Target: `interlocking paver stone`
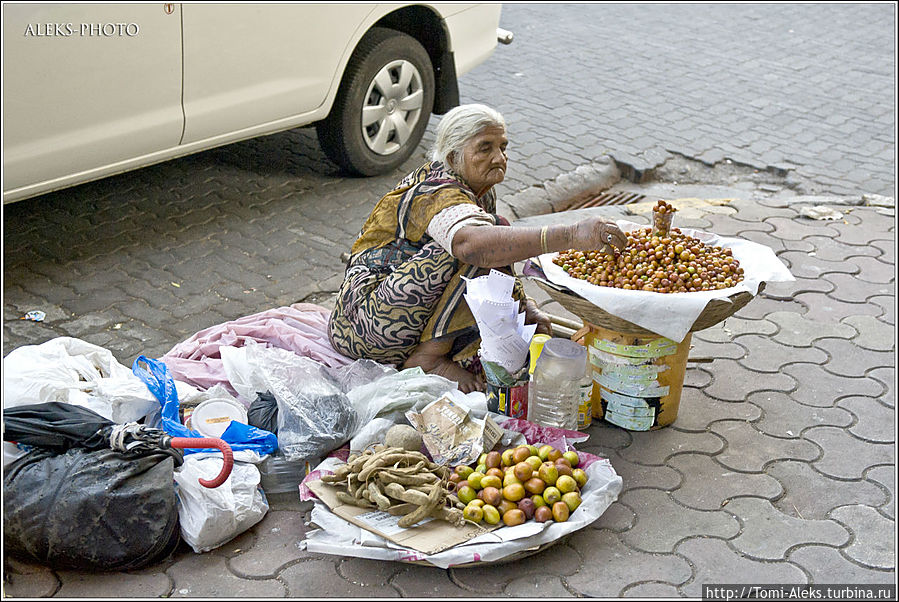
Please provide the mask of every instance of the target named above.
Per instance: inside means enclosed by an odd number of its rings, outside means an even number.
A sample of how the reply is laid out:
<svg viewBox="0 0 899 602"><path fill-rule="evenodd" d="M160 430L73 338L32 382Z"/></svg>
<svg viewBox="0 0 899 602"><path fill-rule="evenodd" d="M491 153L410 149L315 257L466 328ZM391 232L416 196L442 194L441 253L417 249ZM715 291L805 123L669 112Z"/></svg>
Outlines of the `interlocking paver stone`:
<svg viewBox="0 0 899 602"><path fill-rule="evenodd" d="M768 314L777 311L786 311L802 313L806 310L804 306L796 300L773 299L765 296L764 293L755 297L746 305L735 313L734 316L745 319L766 319Z"/></svg>
<svg viewBox="0 0 899 602"><path fill-rule="evenodd" d="M723 467L708 456L700 454L682 454L668 459L666 464L679 471L685 478L680 487L671 492L671 497L685 506L700 510L717 510L724 506L727 500L736 496L749 495L773 499L783 494L783 488L776 480L764 474L751 474L735 472Z"/></svg>
<svg viewBox="0 0 899 602"><path fill-rule="evenodd" d="M778 325L779 329L772 337L777 342L790 347L810 347L817 339L829 337L850 339L856 336L857 331L849 325L828 323L809 319L808 314L804 316L791 312L774 312L766 316L768 320Z"/></svg>
<svg viewBox="0 0 899 602"><path fill-rule="evenodd" d="M831 282L822 278L816 278L812 279L808 278L796 277L793 281L779 282L769 282L766 286L764 293L769 298L789 301L795 298L799 294L805 292L811 292L830 293L835 289L835 285Z"/></svg>
<svg viewBox="0 0 899 602"><path fill-rule="evenodd" d="M651 599L659 600L665 598L675 598L679 596L678 589L671 584L655 582L639 583L624 590L620 597L630 598Z"/></svg>
<svg viewBox="0 0 899 602"><path fill-rule="evenodd" d="M530 574L514 580L506 586L503 592L507 597L544 598L554 599L559 598L577 597L564 586L560 577L551 575L541 574Z"/></svg>
<svg viewBox="0 0 899 602"><path fill-rule="evenodd" d="M844 408L855 416L856 423L847 429L854 436L864 440L880 443L895 443L894 409L887 407L870 397L851 397L837 401L837 406Z"/></svg>
<svg viewBox="0 0 899 602"><path fill-rule="evenodd" d="M784 207L780 208L767 206L760 204L757 200L738 198L732 200L729 206L737 211L731 215L735 219L750 222L757 222L764 221L772 217L777 217L792 218L798 216L798 211L789 207Z"/></svg>
<svg viewBox="0 0 899 602"><path fill-rule="evenodd" d="M895 569L895 548L896 528L895 521L885 518L872 507L856 504L837 508L830 513L830 517L840 522L855 534L855 540L843 551L847 556L866 566L887 569Z"/></svg>
<svg viewBox="0 0 899 602"><path fill-rule="evenodd" d="M842 273L858 275L861 270L860 266L850 261L826 261L821 259L816 256L811 256L807 253L789 251L784 253L779 254L778 258L785 262L790 271L795 277L810 278L816 278L825 273Z"/></svg>
<svg viewBox="0 0 899 602"><path fill-rule="evenodd" d="M882 255L881 251L875 246L871 246L870 242L865 242L858 244L849 244L838 237L834 236L811 236L803 241L814 245L816 257L825 261L846 261L848 258L856 256L867 256L876 257Z"/></svg>
<svg viewBox="0 0 899 602"><path fill-rule="evenodd" d="M701 390L685 389L682 393L681 402L675 424L679 430L694 431L706 431L711 423L721 420L737 420L756 421L761 415L761 409L749 403L724 401L712 398L707 395Z"/></svg>
<svg viewBox="0 0 899 602"><path fill-rule="evenodd" d="M747 397L747 402L759 408L761 413L761 418L752 422L756 428L766 434L782 438L798 438L806 428L825 425L846 427L850 425L853 419L849 412L841 408L808 406L797 402L789 395L779 392L764 391L751 394Z"/></svg>
<svg viewBox="0 0 899 602"><path fill-rule="evenodd" d="M871 241L871 247L881 250L881 254L876 257L881 260L895 266L895 246L894 237L889 240L875 240Z"/></svg>
<svg viewBox="0 0 899 602"><path fill-rule="evenodd" d="M730 333L731 337L735 338L741 335L750 334L771 335L775 333L777 329L776 325L766 319L755 320L751 319L742 319L736 316L733 316L726 319L724 323L724 329Z"/></svg>
<svg viewBox="0 0 899 602"><path fill-rule="evenodd" d="M815 443L823 449L823 455L812 463L815 469L826 475L836 478L849 479L858 479L862 477L866 468L880 464L895 462L895 446L888 444L878 444L864 441L852 436L843 429L834 427L823 426L810 429L803 434L804 438Z"/></svg>
<svg viewBox="0 0 899 602"><path fill-rule="evenodd" d="M593 529L603 529L618 533L628 530L634 526L636 517L632 509L631 509L616 499L599 518L590 525Z"/></svg>
<svg viewBox="0 0 899 602"><path fill-rule="evenodd" d="M883 388L884 392L876 398L890 408L895 408L895 388L896 384L895 375L895 367L890 367L881 367L872 369L868 372L868 376L880 384Z"/></svg>
<svg viewBox="0 0 899 602"><path fill-rule="evenodd" d="M776 479L782 484L785 494L771 503L786 515L804 519L824 519L831 510L842 505L856 503L878 506L886 502L888 496L877 486L864 480L854 480L850 481L834 479L822 474L805 462L787 460L773 463L766 468L766 473Z"/></svg>
<svg viewBox="0 0 899 602"><path fill-rule="evenodd" d="M403 564L396 562L386 562L363 558L353 558L343 558L337 565L337 572L340 576L354 584L365 587L386 585L391 579L395 575L403 569Z"/></svg>
<svg viewBox="0 0 899 602"><path fill-rule="evenodd" d="M715 454L723 449L723 442L717 437L709 433L696 433L681 431L672 425L655 431L633 432L633 443L628 447L617 452L624 460L642 465L661 466L673 454L693 452Z"/></svg>
<svg viewBox="0 0 899 602"><path fill-rule="evenodd" d="M401 596L420 599L429 598L470 597L471 592L459 586L450 579L450 572L431 567L408 565L391 580L390 584L398 590Z"/></svg>
<svg viewBox="0 0 899 602"><path fill-rule="evenodd" d="M28 598L51 597L57 592L61 584L56 574L48 568L40 564L24 561L5 553L4 557L3 584L4 595L19 598Z"/></svg>
<svg viewBox="0 0 899 602"><path fill-rule="evenodd" d="M675 471L669 467L660 465L647 465L638 463L639 458L634 462L620 456L617 451L610 458L614 471L623 479L623 490L645 487L653 487L668 490L678 487L681 482L681 476Z"/></svg>
<svg viewBox="0 0 899 602"><path fill-rule="evenodd" d="M853 342L857 345L864 348L879 351L895 351L896 332L894 328L871 316L861 315L852 315L843 319L842 322L856 329L859 333L857 337L853 338Z"/></svg>
<svg viewBox="0 0 899 602"><path fill-rule="evenodd" d="M165 571L174 583L171 597L283 597L288 593L283 584L274 579L262 580L242 579L230 573L227 569L226 558L213 554L184 555ZM214 579L205 578L210 574L218 576Z"/></svg>
<svg viewBox="0 0 899 602"><path fill-rule="evenodd" d="M893 466L876 466L867 470L865 474L866 479L881 486L888 498L887 502L878 508L884 515L891 519L895 520L895 475Z"/></svg>
<svg viewBox="0 0 899 602"><path fill-rule="evenodd" d="M765 223L773 227L772 235L780 238L792 240L802 240L812 236L818 236L837 237L838 231L831 227L827 222L821 221L817 221L804 218L793 219L782 217L773 217L766 219Z"/></svg>
<svg viewBox="0 0 899 602"><path fill-rule="evenodd" d="M873 314L880 320L892 326L895 326L895 304L894 297L890 296L874 296L868 299L868 304L872 304L880 307L883 311L879 314Z"/></svg>
<svg viewBox="0 0 899 602"><path fill-rule="evenodd" d="M876 283L889 283L895 281L895 265L875 258L864 256L855 256L846 261L859 267L860 271L856 273L857 277L864 281Z"/></svg>
<svg viewBox="0 0 899 602"><path fill-rule="evenodd" d="M364 597L369 598L386 598L397 597L398 592L395 587L388 585L363 585L354 583L338 574L335 560L329 559L325 560L311 559L288 567L281 572L280 579L287 585L287 594L281 594L292 598L303 597L310 597L327 598L331 597L356 598Z"/></svg>
<svg viewBox="0 0 899 602"><path fill-rule="evenodd" d="M797 385L797 381L784 373L766 374L761 378L759 373L746 368L736 361L732 360L715 360L714 381L704 389L705 393L715 398L728 401L744 401L749 394L758 390L785 391L792 391Z"/></svg>
<svg viewBox="0 0 899 602"><path fill-rule="evenodd" d="M717 235L725 237L739 237L743 236L748 232L756 232L773 233L775 229L774 225L764 222L754 222L738 221L726 215L715 215L711 214L706 218L711 224L709 229Z"/></svg>
<svg viewBox="0 0 899 602"><path fill-rule="evenodd" d="M569 587L587 597L617 597L623 589L634 582L646 580L647 576L664 579L669 583L680 585L689 579L692 572L687 560L672 554L652 554L633 549L621 542L618 535L607 531L581 531L573 534L568 543L581 553L583 560L580 572L566 578ZM602 577L598 579L597 572L600 568Z"/></svg>
<svg viewBox="0 0 899 602"><path fill-rule="evenodd" d="M781 583L798 584L808 582L800 569L789 563L769 563L747 558L729 546L727 542L718 539L705 537L697 537L687 539L678 544L675 551L689 559L696 569L692 580L679 589L689 598L699 598L703 596L702 585L707 584L738 584Z"/></svg>
<svg viewBox="0 0 899 602"><path fill-rule="evenodd" d="M843 339L820 339L814 342L814 347L824 351L833 359L823 364L823 368L829 372L843 376L852 377L863 377L872 367L889 366L895 362L895 354L891 351L873 351L856 345L854 341Z"/></svg>
<svg viewBox="0 0 899 602"><path fill-rule="evenodd" d="M819 407L831 407L838 399L852 395L856 395L876 397L883 393L883 385L870 378L856 378L839 376L826 371L823 367L816 364L803 364L789 364L783 368L783 372L795 379L797 383L802 383L798 388L790 393L791 398L803 404Z"/></svg>
<svg viewBox="0 0 899 602"><path fill-rule="evenodd" d="M275 577L281 569L290 563L314 556L309 553L298 549L297 543L305 538L306 529L302 513L291 510L270 510L252 530L255 537L248 547L242 546L242 554L230 560L229 565L232 571L240 577L249 578Z"/></svg>
<svg viewBox="0 0 899 602"><path fill-rule="evenodd" d="M838 273L829 273L821 276L822 280L831 284L834 288L828 294L838 300L853 303L861 303L873 296L894 293L894 284L867 282L855 276Z"/></svg>
<svg viewBox="0 0 899 602"><path fill-rule="evenodd" d="M751 351L744 357L737 360L741 365L751 370L759 372L778 372L785 364L798 362L822 364L828 360L827 353L813 347L799 347L782 344L769 336L749 335L737 337L735 341Z"/></svg>
<svg viewBox="0 0 899 602"><path fill-rule="evenodd" d="M718 421L709 426L711 432L716 433L728 442L726 449L715 457L716 461L733 470L747 472L759 472L772 462L785 459L793 459L809 461L819 458L820 450L808 441L783 439L770 436L761 432L748 423L737 421Z"/></svg>
<svg viewBox="0 0 899 602"><path fill-rule="evenodd" d="M717 359L721 358L732 359L740 359L747 353L744 347L733 342L714 342L705 340L698 337L692 337L689 358L708 358Z"/></svg>
<svg viewBox="0 0 899 602"><path fill-rule="evenodd" d="M840 583L865 584L885 584L894 582L895 573L891 571L875 570L855 563L844 556L845 552L832 547L821 545L809 545L800 547L790 552L787 557L789 561L798 565L807 571L811 576L810 582L817 584Z"/></svg>
<svg viewBox="0 0 899 602"><path fill-rule="evenodd" d="M779 511L767 500L751 497L733 499L725 509L741 519L742 532L730 542L739 552L758 559L769 560L782 560L790 547L805 543L818 543L836 546L842 546L850 540L850 532L832 520L810 520L791 517Z"/></svg>
<svg viewBox="0 0 899 602"><path fill-rule="evenodd" d="M849 303L835 299L829 295L818 292L803 292L796 295L795 299L803 304L807 309L802 318L811 321L830 325L839 323L846 317L854 315L869 315L876 316L881 315L875 300L883 297L872 297L869 301ZM892 300L893 296L888 298Z"/></svg>
<svg viewBox="0 0 899 602"><path fill-rule="evenodd" d="M620 535L623 542L637 549L653 553L662 553L671 552L679 540L692 536L704 535L714 537L731 538L739 532L739 524L733 517L722 511L707 511L690 509L673 501L669 493L656 489L646 489L628 490L620 496L621 501L634 509L639 518L634 527Z"/></svg>
<svg viewBox="0 0 899 602"><path fill-rule="evenodd" d="M63 585L55 592L54 597L98 599L106 597L110 591L115 591L120 598L150 598L167 597L172 591L173 585L171 579L160 570L158 572L120 573L87 572L75 571L63 571L58 574Z"/></svg>
<svg viewBox="0 0 899 602"><path fill-rule="evenodd" d="M685 373L683 387L688 388L701 389L703 388L712 382L713 377L711 373L701 368L694 368L689 365Z"/></svg>

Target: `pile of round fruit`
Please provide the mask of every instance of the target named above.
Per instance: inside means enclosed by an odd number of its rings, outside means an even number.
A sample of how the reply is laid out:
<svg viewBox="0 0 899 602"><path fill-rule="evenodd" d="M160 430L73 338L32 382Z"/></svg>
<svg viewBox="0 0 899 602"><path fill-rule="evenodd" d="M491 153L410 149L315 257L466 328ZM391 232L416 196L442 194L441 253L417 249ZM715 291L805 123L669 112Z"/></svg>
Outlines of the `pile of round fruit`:
<svg viewBox="0 0 899 602"><path fill-rule="evenodd" d="M550 521L565 522L581 503L580 490L588 481L587 473L578 467L579 457L575 451L562 452L550 445L522 445L502 451L492 451L481 455L476 468L465 465L455 466L449 482L455 483L454 493L465 506L463 512L464 518L477 523L483 522L492 525L502 522L508 526L515 526L532 519L542 523Z"/></svg>
<svg viewBox="0 0 899 602"><path fill-rule="evenodd" d="M744 271L730 249L708 245L693 237L682 233L679 228L673 228L666 233L655 231L650 227L643 227L627 233L627 246L621 251L615 249L610 255L599 250L587 251L568 250L559 253L552 261L569 275L595 285L630 290L642 290L663 293L709 291L729 288L744 280ZM666 206L663 214L670 216L673 210Z"/></svg>

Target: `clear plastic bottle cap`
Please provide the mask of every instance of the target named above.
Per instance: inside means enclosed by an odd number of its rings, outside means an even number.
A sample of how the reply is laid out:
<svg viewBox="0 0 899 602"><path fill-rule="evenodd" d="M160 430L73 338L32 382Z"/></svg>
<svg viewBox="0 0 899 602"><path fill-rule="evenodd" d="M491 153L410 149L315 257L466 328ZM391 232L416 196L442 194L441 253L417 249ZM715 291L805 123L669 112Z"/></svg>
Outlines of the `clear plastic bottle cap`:
<svg viewBox="0 0 899 602"><path fill-rule="evenodd" d="M585 347L570 339L555 337L545 342L541 354L541 358L544 354L550 357L565 360L577 360L584 362L584 368L586 368L586 358L587 352Z"/></svg>

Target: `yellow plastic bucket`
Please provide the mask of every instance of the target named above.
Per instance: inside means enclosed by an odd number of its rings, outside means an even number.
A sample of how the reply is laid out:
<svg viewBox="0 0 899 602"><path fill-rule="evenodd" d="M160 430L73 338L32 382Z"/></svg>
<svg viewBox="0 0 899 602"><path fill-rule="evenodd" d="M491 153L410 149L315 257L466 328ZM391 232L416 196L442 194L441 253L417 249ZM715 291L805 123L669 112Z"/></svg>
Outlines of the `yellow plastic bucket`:
<svg viewBox="0 0 899 602"><path fill-rule="evenodd" d="M585 322L584 328L577 334L588 349L588 360L592 366L594 383L592 392L593 416L632 431L656 430L674 422L677 417L691 341L690 333L679 343L660 336L632 335L611 330Z"/></svg>

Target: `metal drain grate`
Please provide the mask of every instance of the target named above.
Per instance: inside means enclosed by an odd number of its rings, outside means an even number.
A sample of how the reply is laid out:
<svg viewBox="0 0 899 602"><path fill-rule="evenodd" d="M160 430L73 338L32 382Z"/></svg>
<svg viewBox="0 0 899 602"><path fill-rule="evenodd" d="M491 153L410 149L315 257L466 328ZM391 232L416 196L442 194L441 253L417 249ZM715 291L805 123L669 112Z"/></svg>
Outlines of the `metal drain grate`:
<svg viewBox="0 0 899 602"><path fill-rule="evenodd" d="M613 191L609 190L603 192L597 196L575 204L567 209L577 209L589 207L593 207L615 205L623 205L635 203L647 200L646 196L641 194L624 191Z"/></svg>

